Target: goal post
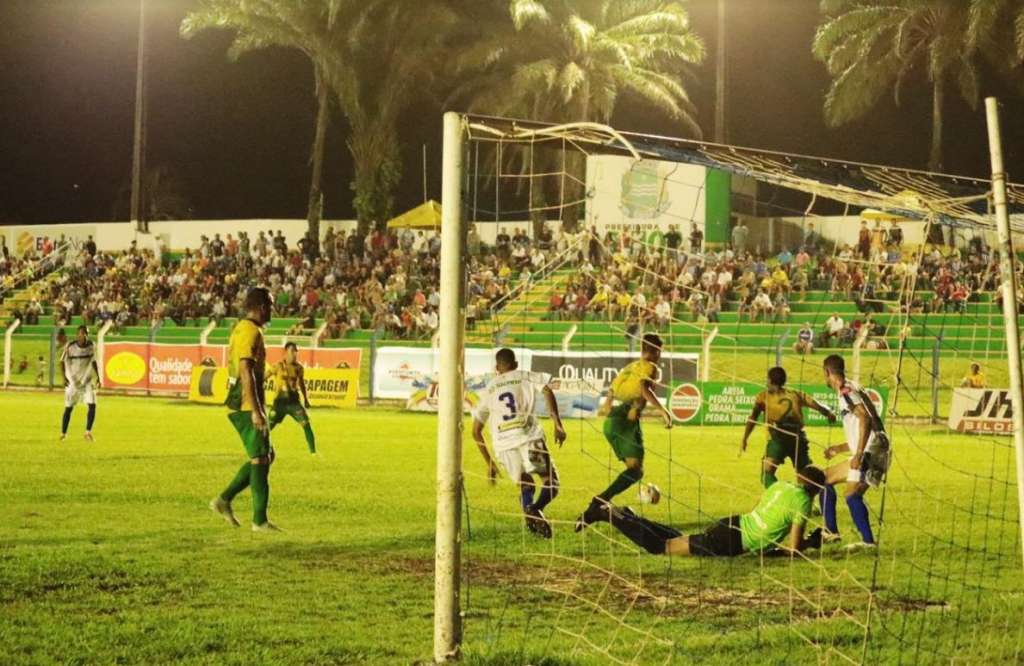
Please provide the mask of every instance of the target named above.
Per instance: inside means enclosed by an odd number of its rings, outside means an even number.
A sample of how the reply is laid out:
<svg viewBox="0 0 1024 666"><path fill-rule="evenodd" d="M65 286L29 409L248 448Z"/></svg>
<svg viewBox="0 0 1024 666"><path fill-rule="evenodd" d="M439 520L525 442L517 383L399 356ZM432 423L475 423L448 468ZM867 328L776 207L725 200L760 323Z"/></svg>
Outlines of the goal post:
<svg viewBox="0 0 1024 666"><path fill-rule="evenodd" d="M453 111L444 114L442 181L442 200L439 337L439 404L437 450L434 629L434 659L439 663L459 658L462 635L460 603L460 554L463 399L464 332L465 314L465 221L462 212L463 138L462 117Z"/></svg>
<svg viewBox="0 0 1024 666"><path fill-rule="evenodd" d="M992 191L999 243L1002 279L1002 304L1007 341L1008 363L1013 421L1013 436L1016 454L1016 471L1022 551L1024 558L1024 402L1019 329L1017 296L1018 288L1014 266L1015 258L1007 204L1007 177L1004 169L997 98L989 97L986 101L986 108L992 172Z"/></svg>

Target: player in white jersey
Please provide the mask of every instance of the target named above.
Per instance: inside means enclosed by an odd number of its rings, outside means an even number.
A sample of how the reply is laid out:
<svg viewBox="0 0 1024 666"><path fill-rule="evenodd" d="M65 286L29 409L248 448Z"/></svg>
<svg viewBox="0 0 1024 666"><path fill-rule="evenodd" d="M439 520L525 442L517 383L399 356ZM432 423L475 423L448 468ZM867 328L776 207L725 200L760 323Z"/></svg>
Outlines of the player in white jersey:
<svg viewBox="0 0 1024 666"><path fill-rule="evenodd" d="M87 419L85 435L86 441L92 441L93 437L91 432L96 412L96 391L98 387L100 376L95 356L94 343L89 339L87 326L78 326L76 339L66 345L60 358L61 373L64 378L65 392L65 407L62 421L61 440L65 440L73 408L79 402L84 402L87 406Z"/></svg>
<svg viewBox="0 0 1024 666"><path fill-rule="evenodd" d="M890 464L890 443L879 414L863 388L845 377L845 364L841 356L831 355L824 360L824 371L827 384L837 392L845 442L828 448L825 452L826 459L844 452L852 453L851 458L827 469L827 484L820 498L825 525L825 541L838 541L838 531L836 516L836 494L833 485L845 482L845 499L854 523L861 535L863 541L848 545L849 549L876 547L868 510L863 498L864 493L871 487L876 487L883 483Z"/></svg>
<svg viewBox="0 0 1024 666"><path fill-rule="evenodd" d="M526 518L527 528L546 539L552 536L551 526L542 511L557 495L559 487L558 475L546 445L544 431L539 422L535 409L538 390L543 393L554 427L555 440L561 446L566 436L554 395L549 385L549 375L518 370L518 366L513 350L501 348L496 355L496 375L481 393L474 414L473 436L487 465L490 482L494 483L498 475L498 469L488 450L483 433L485 424L490 423L491 441L495 456L511 479L519 483L522 508ZM537 475L541 482L541 490L535 502L534 495L537 486L532 475Z"/></svg>

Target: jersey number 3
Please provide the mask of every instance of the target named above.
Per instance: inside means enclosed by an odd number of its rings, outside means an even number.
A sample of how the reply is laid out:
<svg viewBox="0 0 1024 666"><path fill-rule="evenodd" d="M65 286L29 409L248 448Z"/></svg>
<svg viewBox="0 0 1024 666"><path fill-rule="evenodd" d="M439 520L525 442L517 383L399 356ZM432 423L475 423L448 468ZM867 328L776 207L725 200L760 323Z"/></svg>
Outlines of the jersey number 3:
<svg viewBox="0 0 1024 666"><path fill-rule="evenodd" d="M499 400L503 402L507 408L509 413L502 417L505 422L513 419L517 416L517 408L514 394L510 392L506 392L497 396Z"/></svg>

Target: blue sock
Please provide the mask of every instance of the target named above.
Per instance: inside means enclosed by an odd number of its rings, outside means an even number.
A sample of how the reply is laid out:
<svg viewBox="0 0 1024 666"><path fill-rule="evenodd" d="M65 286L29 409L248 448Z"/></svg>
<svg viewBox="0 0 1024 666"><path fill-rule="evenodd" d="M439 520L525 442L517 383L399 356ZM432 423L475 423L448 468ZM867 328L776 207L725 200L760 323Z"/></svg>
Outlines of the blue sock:
<svg viewBox="0 0 1024 666"><path fill-rule="evenodd" d="M524 511L528 509L533 505L534 491L535 490L533 485L523 485L521 488L521 504Z"/></svg>
<svg viewBox="0 0 1024 666"><path fill-rule="evenodd" d="M66 407L63 414L62 421L62 435L66 434L69 426L72 413L73 407Z"/></svg>
<svg viewBox="0 0 1024 666"><path fill-rule="evenodd" d="M837 517L836 513L837 495L833 486L826 485L819 497L820 504L826 530L838 535Z"/></svg>
<svg viewBox="0 0 1024 666"><path fill-rule="evenodd" d="M96 404L87 404L87 414L86 431L91 431L95 419L96 409Z"/></svg>
<svg viewBox="0 0 1024 666"><path fill-rule="evenodd" d="M874 543L874 539L869 518L868 509L860 493L845 497L851 516L865 543Z"/></svg>

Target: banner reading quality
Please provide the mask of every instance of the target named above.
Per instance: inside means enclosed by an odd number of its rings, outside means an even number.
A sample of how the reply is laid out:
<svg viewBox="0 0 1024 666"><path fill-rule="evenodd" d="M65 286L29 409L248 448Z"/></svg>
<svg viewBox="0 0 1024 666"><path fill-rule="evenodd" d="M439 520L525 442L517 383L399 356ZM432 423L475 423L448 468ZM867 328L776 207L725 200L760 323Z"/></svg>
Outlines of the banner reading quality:
<svg viewBox="0 0 1024 666"><path fill-rule="evenodd" d="M756 396L764 389L755 385L714 382L691 382L677 385L669 398L669 409L678 423L689 425L744 425L752 412ZM838 410L837 396L835 391L824 385L796 386L786 387L806 392L813 398L834 411ZM888 400L888 389L863 387L879 413L885 419L885 410ZM804 413L805 424L812 426L828 425L827 419L816 411L808 409Z"/></svg>

